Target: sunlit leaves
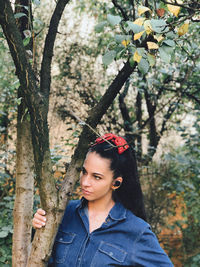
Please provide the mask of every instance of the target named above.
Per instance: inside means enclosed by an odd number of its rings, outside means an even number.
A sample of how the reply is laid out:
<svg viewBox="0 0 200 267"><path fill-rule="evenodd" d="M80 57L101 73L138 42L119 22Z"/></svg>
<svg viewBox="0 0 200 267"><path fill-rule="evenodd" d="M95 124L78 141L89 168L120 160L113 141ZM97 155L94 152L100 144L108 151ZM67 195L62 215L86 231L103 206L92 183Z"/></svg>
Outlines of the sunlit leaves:
<svg viewBox="0 0 200 267"><path fill-rule="evenodd" d="M130 40L124 40L121 42L123 46L127 47L130 42Z"/></svg>
<svg viewBox="0 0 200 267"><path fill-rule="evenodd" d="M147 7L143 6L139 6L138 9L138 14L141 15L146 12L149 11L150 13L150 9Z"/></svg>
<svg viewBox="0 0 200 267"><path fill-rule="evenodd" d="M141 18L137 18L134 22L133 20L133 23L138 25L141 26L142 26L144 22L146 19L147 18L139 17Z"/></svg>
<svg viewBox="0 0 200 267"><path fill-rule="evenodd" d="M154 35L154 39L158 41L159 42L160 42L164 39L163 35Z"/></svg>
<svg viewBox="0 0 200 267"><path fill-rule="evenodd" d="M160 47L154 42L147 42L148 49L157 49Z"/></svg>
<svg viewBox="0 0 200 267"><path fill-rule="evenodd" d="M189 28L189 22L185 22L183 25L178 28L178 35L181 36L187 33Z"/></svg>
<svg viewBox="0 0 200 267"><path fill-rule="evenodd" d="M175 16L178 17L178 16L180 12L180 8L181 10L180 6L172 5L168 4L167 7L170 12ZM177 1L179 4L183 2L181 1Z"/></svg>
<svg viewBox="0 0 200 267"><path fill-rule="evenodd" d="M142 57L138 52L137 50L136 50L133 57L134 61L136 61L138 63L141 61Z"/></svg>
<svg viewBox="0 0 200 267"><path fill-rule="evenodd" d="M116 13L109 14L107 17L107 22L103 21L94 28L98 33L106 26L117 26L115 29L117 33L114 38L116 43L111 42L108 46L109 48L111 43L112 50L116 52L107 52L103 60L104 64L110 63L114 59L116 60L127 57L140 65L140 69L144 74L148 68L154 66L156 62L156 59L160 57L162 61L169 63L173 54L174 54L175 48L179 41L179 37L187 33L188 32L189 24L183 20L182 25L181 25L178 17L182 8L178 5L182 2L179 0L175 1L169 0L167 5L163 3L155 8L152 4L147 7L141 5L135 6L136 10L135 15L137 16L133 22L130 16L128 21L122 17L120 13L117 13L120 15L111 15ZM144 53L140 53L138 49L143 48ZM182 12L184 15L184 8ZM119 34L121 30L121 34Z"/></svg>
<svg viewBox="0 0 200 267"><path fill-rule="evenodd" d="M147 34L148 36L151 32L152 33L153 30L151 24L150 20L145 20L144 23L144 27Z"/></svg>
<svg viewBox="0 0 200 267"><path fill-rule="evenodd" d="M143 34L145 31L144 31L134 34L134 40L138 40Z"/></svg>

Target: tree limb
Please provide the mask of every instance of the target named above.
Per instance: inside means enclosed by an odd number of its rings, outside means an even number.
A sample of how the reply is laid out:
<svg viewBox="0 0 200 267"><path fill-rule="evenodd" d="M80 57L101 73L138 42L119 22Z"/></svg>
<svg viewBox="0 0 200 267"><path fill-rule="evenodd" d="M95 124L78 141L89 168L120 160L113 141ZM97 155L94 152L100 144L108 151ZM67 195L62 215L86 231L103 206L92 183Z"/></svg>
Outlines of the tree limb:
<svg viewBox="0 0 200 267"><path fill-rule="evenodd" d="M123 9L117 2L116 0L112 0L113 5L118 9L119 9L125 21L128 21L129 19L129 18L126 13Z"/></svg>
<svg viewBox="0 0 200 267"><path fill-rule="evenodd" d="M53 54L54 45L56 37L56 35L58 31L58 27L61 17L66 6L70 0L58 0L57 4L51 19L49 29L46 37L43 55L43 58L41 66L41 71L40 88L41 92L43 92L47 97L49 96L51 80L51 65Z"/></svg>
<svg viewBox="0 0 200 267"><path fill-rule="evenodd" d="M97 125L115 98L126 81L130 76L133 72L136 66L137 65L131 66L128 60L120 71L98 103L90 110L88 114L88 118L84 126L83 125L83 130L80 136L78 144L73 156L64 181L59 193L59 209L64 210L67 201L66 199L66 195L68 192L72 192L74 185L79 177L80 169L83 163L84 158L86 153L88 149L89 144L95 139L95 135L91 128L95 129ZM86 126L90 124L90 127Z"/></svg>

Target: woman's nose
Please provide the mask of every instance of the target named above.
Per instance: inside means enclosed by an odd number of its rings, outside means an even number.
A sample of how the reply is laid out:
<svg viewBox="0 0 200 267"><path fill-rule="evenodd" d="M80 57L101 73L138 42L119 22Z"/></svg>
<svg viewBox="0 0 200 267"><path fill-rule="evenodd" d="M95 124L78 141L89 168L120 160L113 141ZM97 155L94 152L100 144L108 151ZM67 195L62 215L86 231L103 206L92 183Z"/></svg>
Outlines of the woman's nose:
<svg viewBox="0 0 200 267"><path fill-rule="evenodd" d="M82 186L90 186L91 185L91 181L89 175L88 174L81 177L81 182Z"/></svg>

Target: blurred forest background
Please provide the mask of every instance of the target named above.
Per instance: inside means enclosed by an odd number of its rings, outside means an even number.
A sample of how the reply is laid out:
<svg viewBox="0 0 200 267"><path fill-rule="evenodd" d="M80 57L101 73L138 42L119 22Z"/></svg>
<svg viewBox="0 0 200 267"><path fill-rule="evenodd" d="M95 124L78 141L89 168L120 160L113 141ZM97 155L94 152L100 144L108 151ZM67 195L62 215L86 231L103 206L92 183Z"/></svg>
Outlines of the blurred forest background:
<svg viewBox="0 0 200 267"><path fill-rule="evenodd" d="M96 105L127 59L135 68L94 131L100 134L112 132L126 137L136 151L139 173L144 193L148 220L163 247L171 258L175 266L198 267L200 260L200 119L200 49L199 45L200 31L200 6L197 1L178 1L179 5L170 5L169 1L135 1L107 1L80 0L68 2L60 23L54 50L51 73L51 87L49 103L48 123L50 134L50 144L54 178L58 187L63 180L69 163L88 115L89 110ZM4 34L0 29L0 160L0 266L11 266L12 256L13 212L16 189L16 152L18 111L23 95L19 95L18 89L20 85ZM50 17L57 2L33 0L32 9L32 22L24 32L24 46L28 47L27 52L36 75L39 81L44 39L48 29ZM34 212L39 205L40 199L36 181L34 191ZM27 9L25 5L25 9L16 11L15 19L27 17ZM77 183L72 198L80 197ZM28 109L24 108L22 119L28 114ZM145 38L149 38L147 46L142 45ZM154 21L143 23L153 17ZM19 7L23 8L20 2L16 1ZM141 18L135 23L131 23L138 18ZM151 32L155 32L152 40Z"/></svg>

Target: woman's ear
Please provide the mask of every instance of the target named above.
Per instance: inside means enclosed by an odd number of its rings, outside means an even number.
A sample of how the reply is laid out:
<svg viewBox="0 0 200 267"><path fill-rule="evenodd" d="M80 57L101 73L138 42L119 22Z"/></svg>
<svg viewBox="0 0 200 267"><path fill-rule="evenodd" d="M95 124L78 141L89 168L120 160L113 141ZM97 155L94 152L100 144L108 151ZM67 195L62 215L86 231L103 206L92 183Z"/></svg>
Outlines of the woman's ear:
<svg viewBox="0 0 200 267"><path fill-rule="evenodd" d="M122 177L118 177L115 179L114 180L112 184L112 189L115 190L120 187L123 181L123 178Z"/></svg>

